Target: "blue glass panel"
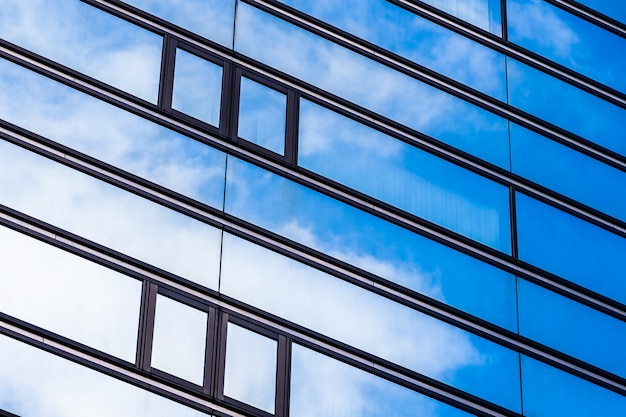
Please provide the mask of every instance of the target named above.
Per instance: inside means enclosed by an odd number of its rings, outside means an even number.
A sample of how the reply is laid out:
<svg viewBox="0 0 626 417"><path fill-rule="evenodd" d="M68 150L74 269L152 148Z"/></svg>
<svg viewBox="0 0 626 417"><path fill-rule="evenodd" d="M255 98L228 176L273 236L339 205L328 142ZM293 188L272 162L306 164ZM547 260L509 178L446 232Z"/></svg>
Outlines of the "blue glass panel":
<svg viewBox="0 0 626 417"><path fill-rule="evenodd" d="M241 80L238 129L238 136L280 154L284 153L286 121L286 95L242 76Z"/></svg>
<svg viewBox="0 0 626 417"><path fill-rule="evenodd" d="M217 208L222 209L226 158L225 154L196 141L108 104L4 60L0 58L0 118L136 175Z"/></svg>
<svg viewBox="0 0 626 417"><path fill-rule="evenodd" d="M88 75L153 103L157 101L161 62L162 37L113 16L77 0L45 0L29 1L13 0L4 1L0 13L0 38L16 44Z"/></svg>
<svg viewBox="0 0 626 417"><path fill-rule="evenodd" d="M555 349L626 378L626 323L533 284L523 280L518 280L519 324L521 334Z"/></svg>
<svg viewBox="0 0 626 417"><path fill-rule="evenodd" d="M509 170L508 131L506 120L469 103L371 60L365 57L294 26L244 3L238 5L235 50L271 66L405 125L501 167Z"/></svg>
<svg viewBox="0 0 626 417"><path fill-rule="evenodd" d="M600 416L605 417L622 417L626 408L626 397L605 389L528 357L522 356L522 378L524 415L531 417L553 417L557 416L588 417Z"/></svg>
<svg viewBox="0 0 626 417"><path fill-rule="evenodd" d="M417 0L424 3L429 4L457 17L490 32L500 36L502 33L500 0Z"/></svg>
<svg viewBox="0 0 626 417"><path fill-rule="evenodd" d="M508 188L412 146L381 133L306 100L300 100L300 112L298 161L301 166L432 222L502 251L511 253Z"/></svg>
<svg viewBox="0 0 626 417"><path fill-rule="evenodd" d="M604 30L557 7L540 0L507 0L509 40L582 74L601 82L621 92L626 92L626 80L623 76L626 71L626 55L615 52L626 49L626 39Z"/></svg>
<svg viewBox="0 0 626 417"><path fill-rule="evenodd" d="M224 234L221 279L221 291L246 303L407 368L516 411L520 411L519 360L518 353L373 293L239 238Z"/></svg>
<svg viewBox="0 0 626 417"><path fill-rule="evenodd" d="M408 59L501 100L506 101L505 63L504 56L482 45L384 0L346 0L334 2L322 2L314 0L282 0L281 2L291 6Z"/></svg>
<svg viewBox="0 0 626 417"><path fill-rule="evenodd" d="M510 104L520 109L620 154L626 155L626 143L623 139L626 135L626 126L623 122L626 118L626 110L611 104L595 96L537 70L507 57L507 62Z"/></svg>
<svg viewBox="0 0 626 417"><path fill-rule="evenodd" d="M235 9L235 0L190 0L180 1L144 0L124 0L124 2L146 11L168 21L223 45L232 49L234 17Z"/></svg>
<svg viewBox="0 0 626 417"><path fill-rule="evenodd" d="M511 123L511 156L512 172L525 177L537 183L598 210L602 211L621 220L626 221L626 193L614 192L621 189L626 182L626 173L576 151L515 124Z"/></svg>
<svg viewBox="0 0 626 417"><path fill-rule="evenodd" d="M626 303L626 280L622 279L626 264L626 259L623 255L626 251L626 239L524 195L518 193L516 197L517 215L517 228L519 247L519 256L521 260L528 262L580 285L623 303Z"/></svg>
<svg viewBox="0 0 626 417"><path fill-rule="evenodd" d="M439 417L468 417L470 414L385 380L301 346L294 344L292 348L291 370L290 417L325 417L348 416L371 417L387 417L392 415L398 417L420 416Z"/></svg>
<svg viewBox="0 0 626 417"><path fill-rule="evenodd" d="M586 6L594 9L601 13L602 13L609 17L626 24L626 8L624 5L623 0L576 0L576 2Z"/></svg>
<svg viewBox="0 0 626 417"><path fill-rule="evenodd" d="M337 201L235 158L229 157L226 196L226 212L394 282L509 329L516 331L515 287L514 276L440 244Z"/></svg>

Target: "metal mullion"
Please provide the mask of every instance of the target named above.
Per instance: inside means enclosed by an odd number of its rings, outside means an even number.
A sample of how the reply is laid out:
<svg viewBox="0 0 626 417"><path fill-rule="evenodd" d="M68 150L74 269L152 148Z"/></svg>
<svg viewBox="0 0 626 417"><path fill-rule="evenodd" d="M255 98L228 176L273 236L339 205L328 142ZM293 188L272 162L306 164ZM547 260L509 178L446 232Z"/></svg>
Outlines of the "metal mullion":
<svg viewBox="0 0 626 417"><path fill-rule="evenodd" d="M158 289L157 285L144 280L142 290L142 301L139 331L139 339L136 364L141 369L148 372L151 370L151 364L153 337L155 316L156 300Z"/></svg>

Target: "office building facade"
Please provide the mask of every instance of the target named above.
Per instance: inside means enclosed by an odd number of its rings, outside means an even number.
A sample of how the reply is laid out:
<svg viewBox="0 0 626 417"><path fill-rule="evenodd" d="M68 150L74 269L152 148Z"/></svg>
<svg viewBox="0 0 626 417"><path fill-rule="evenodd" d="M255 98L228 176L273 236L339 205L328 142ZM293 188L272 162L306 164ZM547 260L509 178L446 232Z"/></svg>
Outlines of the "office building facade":
<svg viewBox="0 0 626 417"><path fill-rule="evenodd" d="M626 78L626 7L618 0L280 0L2 0L0 16L0 415L15 416L435 416L622 416L626 407Z"/></svg>

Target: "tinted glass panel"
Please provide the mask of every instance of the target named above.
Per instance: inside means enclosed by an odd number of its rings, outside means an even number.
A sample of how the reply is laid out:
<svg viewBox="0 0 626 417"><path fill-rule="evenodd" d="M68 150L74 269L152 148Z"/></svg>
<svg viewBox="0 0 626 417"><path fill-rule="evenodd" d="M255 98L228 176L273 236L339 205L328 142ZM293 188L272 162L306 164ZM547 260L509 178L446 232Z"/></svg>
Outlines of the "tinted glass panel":
<svg viewBox="0 0 626 417"><path fill-rule="evenodd" d="M150 0L123 0L127 3L142 9L159 17L221 44L232 49L235 0L196 0L174 1Z"/></svg>
<svg viewBox="0 0 626 417"><path fill-rule="evenodd" d="M0 17L0 37L30 50L146 100L156 103L159 83L162 42L162 37L147 31L77 0L10 0L4 1Z"/></svg>
<svg viewBox="0 0 626 417"><path fill-rule="evenodd" d="M275 408L277 364L277 341L228 322L224 387L224 395L241 401L273 414Z"/></svg>
<svg viewBox="0 0 626 417"><path fill-rule="evenodd" d="M314 0L282 0L282 2L397 54L501 100L506 101L505 68L504 56L471 40L384 0L346 0L335 2L322 2Z"/></svg>
<svg viewBox="0 0 626 417"><path fill-rule="evenodd" d="M412 146L367 127L306 100L301 100L300 111L298 162L302 166L420 217L502 251L510 253L509 193L508 188Z"/></svg>
<svg viewBox="0 0 626 417"><path fill-rule="evenodd" d="M619 21L626 24L626 8L625 8L622 0L575 0L579 3L594 9L601 13L605 14L609 17Z"/></svg>
<svg viewBox="0 0 626 417"><path fill-rule="evenodd" d="M219 209L223 208L223 193L225 170L225 154L198 142L82 93L4 60L0 59L0 118L110 164Z"/></svg>
<svg viewBox="0 0 626 417"><path fill-rule="evenodd" d="M626 259L623 255L626 251L626 239L605 230L524 195L516 194L519 250L519 258L523 260L620 302L626 303L626 281L622 278L626 265Z"/></svg>
<svg viewBox="0 0 626 417"><path fill-rule="evenodd" d="M94 416L103 417L135 417L140 416L163 417L206 417L207 414L192 409L130 384L79 365L0 334L0 408L23 417L32 416L53 416L76 417Z"/></svg>
<svg viewBox="0 0 626 417"><path fill-rule="evenodd" d="M523 280L518 280L520 334L621 376L626 377L626 323L552 292Z"/></svg>
<svg viewBox="0 0 626 417"><path fill-rule="evenodd" d="M158 294L156 300L151 366L167 372L199 385L203 385L207 330L207 313L201 311Z"/></svg>
<svg viewBox="0 0 626 417"><path fill-rule="evenodd" d="M512 59L507 58L509 90L509 99L511 104L533 115L541 118L608 149L626 155L626 143L623 139L626 135L626 126L623 122L626 118L626 111L584 91Z"/></svg>
<svg viewBox="0 0 626 417"><path fill-rule="evenodd" d="M284 154L286 119L286 95L247 78L241 77L238 131L238 136L280 154Z"/></svg>
<svg viewBox="0 0 626 417"><path fill-rule="evenodd" d="M522 356L522 362L524 415L538 417L571 416L598 416L617 417L622 416L626 405L626 397L605 389L586 381L530 358Z"/></svg>
<svg viewBox="0 0 626 417"><path fill-rule="evenodd" d="M400 227L396 226L266 171L231 157L228 162L228 178L226 198L226 212L370 272L512 330L516 331L515 288L514 279L511 275Z"/></svg>
<svg viewBox="0 0 626 417"><path fill-rule="evenodd" d="M498 35L502 34L500 4L500 0L417 0L431 5L470 23Z"/></svg>
<svg viewBox="0 0 626 417"><path fill-rule="evenodd" d="M508 142L508 132L506 120L412 78L287 23L244 3L240 3L238 7L235 46L235 50L262 62L405 125L504 168L509 169Z"/></svg>
<svg viewBox="0 0 626 417"><path fill-rule="evenodd" d="M183 50L177 48L172 103L172 108L180 111L219 128L222 79L223 68L218 65Z"/></svg>
<svg viewBox="0 0 626 417"><path fill-rule="evenodd" d="M290 417L331 417L340 416L383 417L394 416L465 417L471 415L462 411L410 390L323 355L301 346L294 344L292 348L291 370Z"/></svg>
<svg viewBox="0 0 626 417"><path fill-rule="evenodd" d="M113 249L211 288L217 289L220 238L219 230L57 163L4 141L0 141L0 203Z"/></svg>
<svg viewBox="0 0 626 417"><path fill-rule="evenodd" d="M626 184L626 173L519 126L511 123L511 153L512 172L523 176L533 181L598 210L602 211L621 220L626 221L626 193L616 192Z"/></svg>
<svg viewBox="0 0 626 417"><path fill-rule="evenodd" d="M626 49L626 39L602 29L559 8L540 0L507 0L509 40L596 80L622 92L626 92L626 81L623 76L626 71L626 56L615 52Z"/></svg>
<svg viewBox="0 0 626 417"><path fill-rule="evenodd" d="M513 410L520 411L518 354L472 334L317 270L230 235L224 236L221 289L223 293L256 307L355 347Z"/></svg>
<svg viewBox="0 0 626 417"><path fill-rule="evenodd" d="M131 362L135 361L141 291L141 282L4 227L0 227L0 312L10 315Z"/></svg>

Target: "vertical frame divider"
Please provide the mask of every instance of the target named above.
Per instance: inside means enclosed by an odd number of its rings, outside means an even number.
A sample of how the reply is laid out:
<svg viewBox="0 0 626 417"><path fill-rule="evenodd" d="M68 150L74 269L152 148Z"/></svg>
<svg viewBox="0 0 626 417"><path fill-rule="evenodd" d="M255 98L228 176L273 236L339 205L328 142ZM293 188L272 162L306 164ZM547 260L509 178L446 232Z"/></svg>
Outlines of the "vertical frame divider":
<svg viewBox="0 0 626 417"><path fill-rule="evenodd" d="M150 367L152 351L152 343L154 327L156 300L158 289L156 284L144 280L142 288L142 297L140 315L138 343L137 342L136 366L145 371L150 371Z"/></svg>

